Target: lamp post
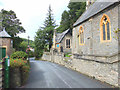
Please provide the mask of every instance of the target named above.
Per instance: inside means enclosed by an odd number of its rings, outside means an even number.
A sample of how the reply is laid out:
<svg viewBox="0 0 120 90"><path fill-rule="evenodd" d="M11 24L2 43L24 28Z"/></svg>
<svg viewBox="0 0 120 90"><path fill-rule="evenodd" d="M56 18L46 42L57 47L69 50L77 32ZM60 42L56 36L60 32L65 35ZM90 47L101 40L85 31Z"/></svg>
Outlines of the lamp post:
<svg viewBox="0 0 120 90"><path fill-rule="evenodd" d="M29 59L29 39L30 37L28 35L28 61Z"/></svg>

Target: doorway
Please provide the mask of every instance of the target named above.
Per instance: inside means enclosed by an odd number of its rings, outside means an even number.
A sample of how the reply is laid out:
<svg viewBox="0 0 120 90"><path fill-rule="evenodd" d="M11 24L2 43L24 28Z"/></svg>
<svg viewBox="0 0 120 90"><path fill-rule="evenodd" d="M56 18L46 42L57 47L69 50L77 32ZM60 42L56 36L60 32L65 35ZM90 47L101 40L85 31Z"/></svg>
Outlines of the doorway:
<svg viewBox="0 0 120 90"><path fill-rule="evenodd" d="M6 48L0 47L0 60L6 56Z"/></svg>

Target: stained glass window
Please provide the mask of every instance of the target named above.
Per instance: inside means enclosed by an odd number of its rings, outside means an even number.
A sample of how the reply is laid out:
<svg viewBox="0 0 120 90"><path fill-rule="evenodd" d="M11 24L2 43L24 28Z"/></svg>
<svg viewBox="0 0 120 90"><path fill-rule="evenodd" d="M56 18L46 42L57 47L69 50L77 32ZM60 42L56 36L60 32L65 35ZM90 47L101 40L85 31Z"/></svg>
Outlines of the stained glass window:
<svg viewBox="0 0 120 90"><path fill-rule="evenodd" d="M103 24L103 40L106 40L106 35L105 28L105 24Z"/></svg>
<svg viewBox="0 0 120 90"><path fill-rule="evenodd" d="M110 34L109 25L109 21L107 24L107 40L110 40Z"/></svg>
<svg viewBox="0 0 120 90"><path fill-rule="evenodd" d="M79 32L79 41L80 45L84 44L84 31L82 26L81 25Z"/></svg>
<svg viewBox="0 0 120 90"><path fill-rule="evenodd" d="M111 40L110 31L110 20L108 16L107 15L103 15L102 19L101 20L101 40L106 41L107 41Z"/></svg>

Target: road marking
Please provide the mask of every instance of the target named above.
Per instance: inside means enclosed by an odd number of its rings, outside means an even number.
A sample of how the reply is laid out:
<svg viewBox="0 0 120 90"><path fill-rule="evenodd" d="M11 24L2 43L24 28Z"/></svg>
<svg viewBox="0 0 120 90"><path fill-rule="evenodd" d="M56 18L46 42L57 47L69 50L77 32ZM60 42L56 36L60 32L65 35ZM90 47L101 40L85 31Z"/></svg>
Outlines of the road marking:
<svg viewBox="0 0 120 90"><path fill-rule="evenodd" d="M72 88L60 75L55 71L51 69L63 82L70 88Z"/></svg>
<svg viewBox="0 0 120 90"><path fill-rule="evenodd" d="M56 70L58 70L65 74L72 79L77 82L75 77L72 77L71 75L60 68L59 65L58 65L51 63L50 65L56 68ZM84 87L85 87L85 86L81 84L78 86Z"/></svg>
<svg viewBox="0 0 120 90"><path fill-rule="evenodd" d="M69 88L73 88L56 71L51 69ZM57 66L54 65L56 68ZM49 64L50 65L50 64ZM50 68L49 69L50 69ZM55 69L55 68L54 68Z"/></svg>

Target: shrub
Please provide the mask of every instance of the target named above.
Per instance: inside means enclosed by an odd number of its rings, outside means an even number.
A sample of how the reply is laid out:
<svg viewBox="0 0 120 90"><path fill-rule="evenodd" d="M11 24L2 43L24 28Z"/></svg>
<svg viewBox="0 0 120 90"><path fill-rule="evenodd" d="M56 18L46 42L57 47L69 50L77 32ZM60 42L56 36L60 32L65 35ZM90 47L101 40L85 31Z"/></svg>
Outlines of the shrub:
<svg viewBox="0 0 120 90"><path fill-rule="evenodd" d="M28 50L29 56L30 57L34 57L34 52L30 50Z"/></svg>
<svg viewBox="0 0 120 90"><path fill-rule="evenodd" d="M22 85L24 85L28 78L30 69L30 65L28 61L27 60L19 59L12 59L11 57L10 62L10 86L13 87L18 87Z"/></svg>
<svg viewBox="0 0 120 90"><path fill-rule="evenodd" d="M27 61L26 60L18 59L10 59L10 67L14 68L19 67L21 67L27 64Z"/></svg>
<svg viewBox="0 0 120 90"><path fill-rule="evenodd" d="M16 51L18 52L14 52L11 56L10 58L13 59L21 59L26 60L28 56L25 52L21 51Z"/></svg>
<svg viewBox="0 0 120 90"><path fill-rule="evenodd" d="M66 56L64 57L71 57L72 55L68 53L64 55Z"/></svg>

